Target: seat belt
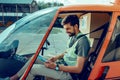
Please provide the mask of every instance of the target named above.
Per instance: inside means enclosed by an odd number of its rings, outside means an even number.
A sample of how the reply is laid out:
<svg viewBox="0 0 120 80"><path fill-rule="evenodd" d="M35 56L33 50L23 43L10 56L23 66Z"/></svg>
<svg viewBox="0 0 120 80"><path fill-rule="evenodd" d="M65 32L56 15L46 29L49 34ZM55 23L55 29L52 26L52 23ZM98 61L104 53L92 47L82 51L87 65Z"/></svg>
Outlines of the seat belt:
<svg viewBox="0 0 120 80"><path fill-rule="evenodd" d="M89 55L87 62L86 61L83 71L78 75L80 76L76 76L76 74L72 73L70 73L71 76L73 80L88 80L89 73L91 72L92 68L91 69L90 64L95 62L96 58L101 46L101 42L102 42L104 37L107 30L108 25L109 27L109 23L110 22L106 23L100 27L94 30L89 33L84 34L79 37L79 38L84 36L95 32L100 30L104 29L102 34L96 47L94 52ZM106 30L105 31L105 29L106 29Z"/></svg>
<svg viewBox="0 0 120 80"><path fill-rule="evenodd" d="M84 35L79 36L79 38L84 36L98 31L103 29L107 26L108 26L109 23L105 23L105 24L98 28L88 33L82 34Z"/></svg>
<svg viewBox="0 0 120 80"><path fill-rule="evenodd" d="M102 26L104 26L104 30L99 40L94 52L90 53L90 54L87 61L85 65L85 67L82 73L81 74L82 80L85 76L85 79L83 80L88 80L89 75L92 69L90 65L90 64L94 65L95 62L99 52L102 45L103 40L107 31L107 29L109 25L109 23L107 23ZM86 74L87 74L87 75L86 76ZM83 76L84 76L84 77L83 78ZM80 77L80 79L81 79L81 78Z"/></svg>

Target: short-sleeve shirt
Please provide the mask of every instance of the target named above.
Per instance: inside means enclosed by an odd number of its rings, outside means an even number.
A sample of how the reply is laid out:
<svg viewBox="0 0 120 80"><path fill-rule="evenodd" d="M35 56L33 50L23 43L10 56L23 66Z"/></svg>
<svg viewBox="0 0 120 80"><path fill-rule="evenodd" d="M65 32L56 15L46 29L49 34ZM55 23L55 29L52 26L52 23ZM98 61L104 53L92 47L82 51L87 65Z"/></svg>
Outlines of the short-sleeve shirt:
<svg viewBox="0 0 120 80"><path fill-rule="evenodd" d="M78 34L76 35L78 36L75 36L71 37L68 45L67 54L65 54L63 58L64 58L65 62L69 65L75 65L77 60L77 56L83 57L87 57L88 56L89 48L90 50L90 45L88 40L86 36L81 36L84 34L80 33Z"/></svg>

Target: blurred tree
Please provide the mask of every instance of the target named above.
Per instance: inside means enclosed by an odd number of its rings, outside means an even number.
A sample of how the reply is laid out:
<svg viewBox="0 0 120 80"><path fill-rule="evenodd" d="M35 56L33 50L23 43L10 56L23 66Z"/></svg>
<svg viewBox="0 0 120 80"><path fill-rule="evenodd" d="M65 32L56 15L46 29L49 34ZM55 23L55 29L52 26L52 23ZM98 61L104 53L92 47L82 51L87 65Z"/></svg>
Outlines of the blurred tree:
<svg viewBox="0 0 120 80"><path fill-rule="evenodd" d="M63 3L51 2L47 2L47 3L39 1L38 3L39 9L43 9L48 7L59 6L63 6Z"/></svg>

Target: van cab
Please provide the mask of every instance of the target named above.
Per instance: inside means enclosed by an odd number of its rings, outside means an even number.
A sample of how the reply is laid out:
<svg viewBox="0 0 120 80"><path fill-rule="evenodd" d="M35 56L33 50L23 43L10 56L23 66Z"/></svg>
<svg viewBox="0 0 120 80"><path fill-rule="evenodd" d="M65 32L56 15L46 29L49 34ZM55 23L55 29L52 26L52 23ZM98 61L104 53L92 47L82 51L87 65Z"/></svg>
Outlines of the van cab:
<svg viewBox="0 0 120 80"><path fill-rule="evenodd" d="M83 74L80 80L104 80L102 79L109 80L120 79L120 67L119 69L120 63L120 48L119 50L120 45L119 41L120 37L120 9L120 1L116 0L114 4L108 5L80 5L66 6L50 8L39 11L27 16L16 22L7 29L2 33L0 35L0 44L4 45L12 43L14 40L18 40L19 44L16 53L17 54L26 56L27 55L35 54L29 66L26 70L21 80L25 80L37 57L40 54L47 56L57 55L58 54L66 48L67 39L70 38L66 35L65 31L61 25L61 22L63 18L67 15L74 14L78 16L79 17L80 25L80 29L83 34L88 37L91 47L89 54L88 60L86 62L87 65L82 72ZM85 73L87 74L85 76L84 72Z"/></svg>

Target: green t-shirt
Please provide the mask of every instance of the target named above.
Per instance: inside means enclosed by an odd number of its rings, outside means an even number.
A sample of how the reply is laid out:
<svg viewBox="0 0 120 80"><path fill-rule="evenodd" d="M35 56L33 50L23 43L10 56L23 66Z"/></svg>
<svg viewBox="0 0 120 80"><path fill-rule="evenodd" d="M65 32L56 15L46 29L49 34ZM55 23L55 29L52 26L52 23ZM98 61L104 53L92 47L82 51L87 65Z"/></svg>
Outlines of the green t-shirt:
<svg viewBox="0 0 120 80"><path fill-rule="evenodd" d="M65 51L67 52L64 56L63 58L64 60L67 64L68 65L72 65L70 66L76 65L77 59L78 56L83 57L87 57L88 56L89 48L90 50L90 45L88 40L86 36L82 36L82 37L80 36L84 34L80 33L76 36L71 37L69 43L68 41L69 45L68 43L68 49Z"/></svg>

